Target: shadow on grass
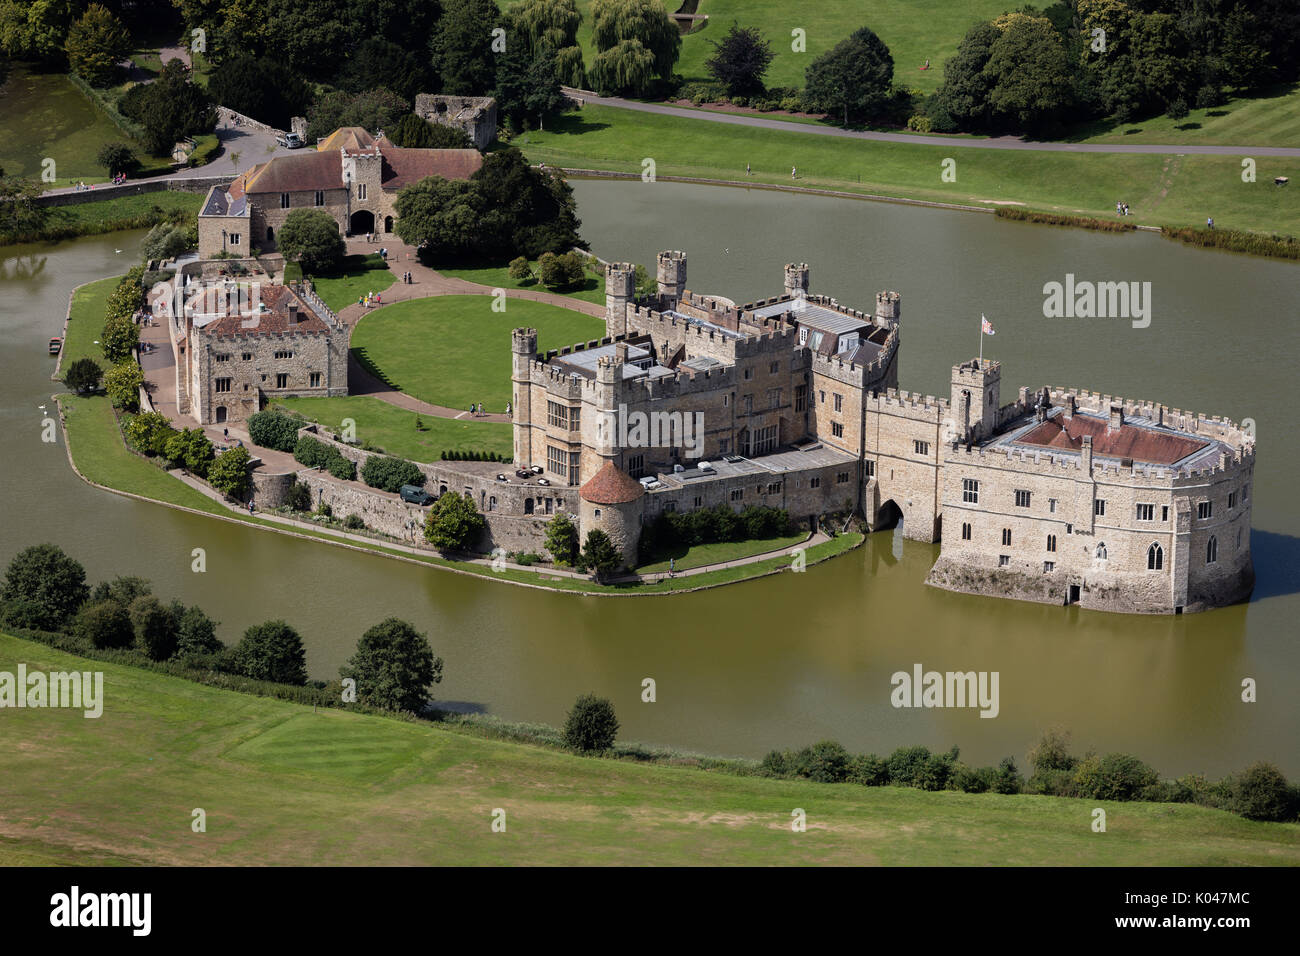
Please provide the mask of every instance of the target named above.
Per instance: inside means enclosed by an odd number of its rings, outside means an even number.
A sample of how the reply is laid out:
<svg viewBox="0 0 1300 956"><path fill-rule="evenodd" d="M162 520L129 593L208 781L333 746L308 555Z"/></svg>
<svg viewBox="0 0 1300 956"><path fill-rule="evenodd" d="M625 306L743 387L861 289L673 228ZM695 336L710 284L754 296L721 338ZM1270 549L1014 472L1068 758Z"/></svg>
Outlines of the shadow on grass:
<svg viewBox="0 0 1300 956"><path fill-rule="evenodd" d="M401 386L392 380L368 355L365 347L352 347L350 351L357 361L359 365L371 375L393 390L402 391ZM364 394L353 390L351 394Z"/></svg>

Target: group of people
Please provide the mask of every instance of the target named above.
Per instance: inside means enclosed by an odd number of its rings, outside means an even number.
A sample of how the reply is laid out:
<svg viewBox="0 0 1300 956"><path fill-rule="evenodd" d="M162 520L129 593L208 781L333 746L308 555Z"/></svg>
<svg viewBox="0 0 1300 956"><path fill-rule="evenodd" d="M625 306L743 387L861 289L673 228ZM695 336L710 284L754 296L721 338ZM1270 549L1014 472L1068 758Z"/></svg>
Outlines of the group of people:
<svg viewBox="0 0 1300 956"><path fill-rule="evenodd" d="M407 271L402 274L402 282L405 284L413 284L413 276L411 272Z"/></svg>
<svg viewBox="0 0 1300 956"><path fill-rule="evenodd" d="M469 408L469 412L474 415L482 415L484 412L482 403L472 403Z"/></svg>
<svg viewBox="0 0 1300 956"><path fill-rule="evenodd" d="M1116 205L1117 211L1117 215L1126 216L1130 215L1129 206L1127 203L1118 200Z"/></svg>
<svg viewBox="0 0 1300 956"><path fill-rule="evenodd" d="M368 292L365 296L358 298L358 304L366 308L370 308L374 306L382 305L382 293Z"/></svg>

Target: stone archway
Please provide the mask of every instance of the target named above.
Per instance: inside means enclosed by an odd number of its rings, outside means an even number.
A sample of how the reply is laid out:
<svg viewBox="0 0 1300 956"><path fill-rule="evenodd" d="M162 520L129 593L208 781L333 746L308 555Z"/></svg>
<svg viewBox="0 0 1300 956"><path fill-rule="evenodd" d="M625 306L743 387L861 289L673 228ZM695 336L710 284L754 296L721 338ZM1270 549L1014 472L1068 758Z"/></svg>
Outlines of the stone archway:
<svg viewBox="0 0 1300 956"><path fill-rule="evenodd" d="M384 232L390 234L393 232L394 218L390 215L385 217L384 222Z"/></svg>
<svg viewBox="0 0 1300 956"><path fill-rule="evenodd" d="M875 519L871 526L872 532L900 526L904 520L904 514L902 510L892 498L881 504L876 514Z"/></svg>
<svg viewBox="0 0 1300 956"><path fill-rule="evenodd" d="M359 210L351 214L349 222L349 230L353 235L371 233L375 232L375 218L373 213L369 210Z"/></svg>

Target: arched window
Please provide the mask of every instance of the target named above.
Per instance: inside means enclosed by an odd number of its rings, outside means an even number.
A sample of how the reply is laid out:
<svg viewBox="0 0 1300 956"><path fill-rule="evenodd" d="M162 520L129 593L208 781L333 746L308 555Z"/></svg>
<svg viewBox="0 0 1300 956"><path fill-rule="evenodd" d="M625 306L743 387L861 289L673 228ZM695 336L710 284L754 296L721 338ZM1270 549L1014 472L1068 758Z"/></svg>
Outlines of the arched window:
<svg viewBox="0 0 1300 956"><path fill-rule="evenodd" d="M1163 567L1163 550L1159 544L1153 543L1148 550L1148 570L1161 570Z"/></svg>
<svg viewBox="0 0 1300 956"><path fill-rule="evenodd" d="M266 238L269 242L274 240L274 229L268 226L266 233Z"/></svg>
<svg viewBox="0 0 1300 956"><path fill-rule="evenodd" d="M1095 550L1095 556L1096 560L1101 561L1107 560L1107 551L1105 543L1101 542L1097 546Z"/></svg>
<svg viewBox="0 0 1300 956"><path fill-rule="evenodd" d="M1217 537L1211 536L1207 542L1206 555L1206 563L1211 564L1217 562Z"/></svg>

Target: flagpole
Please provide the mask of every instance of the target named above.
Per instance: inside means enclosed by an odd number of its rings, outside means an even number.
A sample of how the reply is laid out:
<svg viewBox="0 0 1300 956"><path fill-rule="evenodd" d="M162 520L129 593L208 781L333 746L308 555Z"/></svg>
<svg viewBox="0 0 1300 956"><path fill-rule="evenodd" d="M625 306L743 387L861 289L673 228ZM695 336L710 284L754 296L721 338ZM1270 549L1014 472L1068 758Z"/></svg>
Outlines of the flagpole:
<svg viewBox="0 0 1300 956"><path fill-rule="evenodd" d="M981 326L979 335L980 339L979 358L979 367L982 368L982 352L984 333L983 325L985 318L982 314L981 321Z"/></svg>

